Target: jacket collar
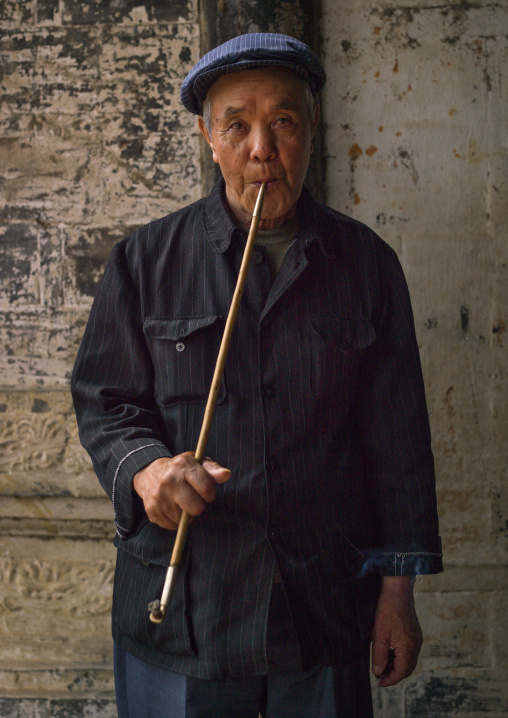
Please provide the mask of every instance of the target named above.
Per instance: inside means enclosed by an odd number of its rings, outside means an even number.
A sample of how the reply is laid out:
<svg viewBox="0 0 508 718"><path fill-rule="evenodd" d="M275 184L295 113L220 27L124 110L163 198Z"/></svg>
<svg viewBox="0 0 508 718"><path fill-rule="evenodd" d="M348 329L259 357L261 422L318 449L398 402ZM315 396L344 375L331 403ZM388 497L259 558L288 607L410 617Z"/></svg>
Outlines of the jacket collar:
<svg viewBox="0 0 508 718"><path fill-rule="evenodd" d="M230 215L226 206L224 195L225 191L225 184L222 177L215 184L205 203L204 223L208 240L216 253L221 254L227 251L230 245L235 232L240 232ZM312 241L317 241L325 257L329 259L332 258L325 249L323 235L321 231L321 212L319 203L315 201L308 189L304 186L297 205L297 210L299 221L298 237L303 240L304 246L308 246Z"/></svg>

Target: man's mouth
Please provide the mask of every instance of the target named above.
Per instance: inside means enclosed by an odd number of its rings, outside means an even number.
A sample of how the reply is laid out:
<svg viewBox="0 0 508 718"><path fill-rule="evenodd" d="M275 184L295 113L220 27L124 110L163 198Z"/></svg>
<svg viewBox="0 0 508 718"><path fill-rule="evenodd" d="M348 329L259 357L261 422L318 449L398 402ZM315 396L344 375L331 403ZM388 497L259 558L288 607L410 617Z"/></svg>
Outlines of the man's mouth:
<svg viewBox="0 0 508 718"><path fill-rule="evenodd" d="M268 178L264 179L261 179L254 182L255 186L259 186L264 182L267 186L274 183L278 181L278 178Z"/></svg>

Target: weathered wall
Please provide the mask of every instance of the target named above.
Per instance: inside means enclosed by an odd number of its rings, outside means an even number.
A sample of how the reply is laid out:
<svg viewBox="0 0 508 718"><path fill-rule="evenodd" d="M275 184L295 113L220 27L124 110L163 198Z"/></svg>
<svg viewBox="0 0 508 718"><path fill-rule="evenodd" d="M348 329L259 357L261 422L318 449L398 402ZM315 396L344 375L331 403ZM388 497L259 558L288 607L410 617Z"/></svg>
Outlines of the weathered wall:
<svg viewBox="0 0 508 718"><path fill-rule="evenodd" d="M110 609L114 555L112 512L79 445L68 387L69 376L97 282L113 244L134 228L200 197L199 146L192 118L179 108L179 84L199 55L199 30L194 3L186 0L106 3L69 0L38 0L0 3L0 81L2 96L0 115L0 323L0 702L0 716L116 716L111 668Z"/></svg>
<svg viewBox="0 0 508 718"><path fill-rule="evenodd" d="M109 609L114 562L112 513L79 443L68 387L70 372L98 282L113 244L135 227L187 204L202 195L202 155L194 118L179 106L180 82L199 56L211 34L228 31L221 15L229 16L233 3L217 10L190 0L100 1L81 3L76 0L8 0L0 5L0 273L0 551L0 716L114 716ZM260 29L301 33L307 14L266 2L262 17L257 18ZM243 5L236 20L239 32L255 30L256 3Z"/></svg>
<svg viewBox="0 0 508 718"><path fill-rule="evenodd" d="M472 3L436 3L425 0L323 0L324 57L329 80L324 101L327 154L327 203L370 224L399 254L410 286L425 375L435 451L446 573L417 581L419 611L426 639L419 668L414 677L393 690L378 692L378 717L508 716L507 623L508 604L506 475L508 454L507 348L508 298L508 145L506 115L508 95L508 6L486 0Z"/></svg>
<svg viewBox="0 0 508 718"><path fill-rule="evenodd" d="M210 21L195 0L149 1L5 0L0 6L0 138L0 558L0 716L114 716L109 611L114 556L111 511L79 446L68 389L69 375L97 282L112 245L133 227L180 207L201 195L200 150L192 118L178 108L179 82L199 55ZM490 2L432 5L424 0L407 0L403 8L393 0L323 0L323 53L330 81L323 99L328 203L371 224L399 252L412 290L433 426L447 573L419 582L418 603L427 640L418 674L403 686L376 696L378 718L508 715L506 668L507 602L506 534L508 506L501 490L507 462L506 341L507 244L506 240L507 154L503 113L508 98L506 66L506 10Z"/></svg>

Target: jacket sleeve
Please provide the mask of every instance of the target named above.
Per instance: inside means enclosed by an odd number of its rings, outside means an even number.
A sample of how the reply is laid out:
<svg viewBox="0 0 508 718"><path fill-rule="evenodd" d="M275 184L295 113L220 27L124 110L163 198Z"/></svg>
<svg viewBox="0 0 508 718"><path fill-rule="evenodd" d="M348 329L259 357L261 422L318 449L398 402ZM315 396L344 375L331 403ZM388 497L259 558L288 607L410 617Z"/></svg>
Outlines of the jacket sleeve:
<svg viewBox="0 0 508 718"><path fill-rule="evenodd" d="M370 508L377 525L378 545L367 554L369 567L386 575L410 575L442 572L441 542L439 538L433 455L420 359L408 289L400 264L393 250L383 243L378 253L379 301L377 313L373 317L377 338L367 350L359 382L359 392L354 412L354 448L363 467L364 479L372 504Z"/></svg>
<svg viewBox="0 0 508 718"><path fill-rule="evenodd" d="M96 296L72 374L71 387L81 442L91 456L98 479L113 503L117 533L124 539L134 532L144 512L141 500L132 488L132 478L137 471L158 458L172 455L164 443L153 394L153 365L144 339L139 294L128 271L121 243L113 250Z"/></svg>

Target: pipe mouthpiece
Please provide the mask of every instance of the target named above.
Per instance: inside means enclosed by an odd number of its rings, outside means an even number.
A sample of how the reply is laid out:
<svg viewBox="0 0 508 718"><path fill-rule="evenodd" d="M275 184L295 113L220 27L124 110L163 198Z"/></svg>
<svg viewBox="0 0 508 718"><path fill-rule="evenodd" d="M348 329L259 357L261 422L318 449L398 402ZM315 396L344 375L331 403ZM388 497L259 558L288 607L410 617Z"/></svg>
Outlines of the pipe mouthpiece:
<svg viewBox="0 0 508 718"><path fill-rule="evenodd" d="M254 211L253 213L253 217L260 217L261 215L266 187L266 183L262 182L255 205Z"/></svg>

